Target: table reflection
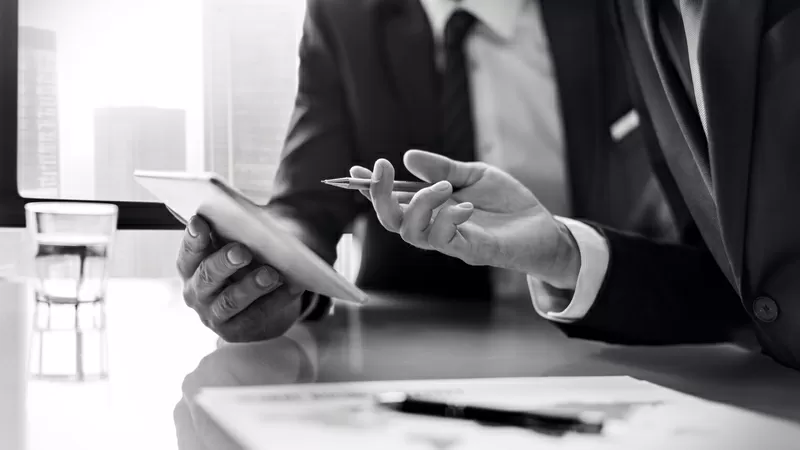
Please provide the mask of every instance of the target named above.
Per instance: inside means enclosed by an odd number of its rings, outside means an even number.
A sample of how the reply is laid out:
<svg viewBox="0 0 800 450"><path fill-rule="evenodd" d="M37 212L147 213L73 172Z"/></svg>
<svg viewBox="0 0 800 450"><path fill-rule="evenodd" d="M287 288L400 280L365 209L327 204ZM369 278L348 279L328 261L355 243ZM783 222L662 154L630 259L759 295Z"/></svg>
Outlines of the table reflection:
<svg viewBox="0 0 800 450"><path fill-rule="evenodd" d="M701 397L800 422L800 375L776 364L767 357L731 344L721 345L665 347L626 347L569 339L551 324L538 317L527 299L491 304L470 302L456 303L427 298L374 293L369 306L356 308L338 304L336 314L323 322L296 326L286 336L267 342L244 344L223 344L204 358L183 382L181 399L173 412L180 449L215 449L238 448L192 400L203 387L376 380L537 376L583 376L628 375Z"/></svg>
<svg viewBox="0 0 800 450"><path fill-rule="evenodd" d="M64 304L52 303L41 301L37 298L33 303L33 314L30 349L28 361L30 375L35 379L73 381L80 382L108 379L108 353L106 308L105 301Z"/></svg>

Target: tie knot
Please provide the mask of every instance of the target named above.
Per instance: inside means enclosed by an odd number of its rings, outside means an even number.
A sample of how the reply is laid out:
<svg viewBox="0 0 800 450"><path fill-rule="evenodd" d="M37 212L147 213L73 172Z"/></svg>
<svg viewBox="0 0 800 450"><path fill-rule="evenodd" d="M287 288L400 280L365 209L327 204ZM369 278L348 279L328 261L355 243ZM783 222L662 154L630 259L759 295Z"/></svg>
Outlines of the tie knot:
<svg viewBox="0 0 800 450"><path fill-rule="evenodd" d="M446 49L461 49L464 39L476 22L475 16L468 12L461 9L454 11L447 22L444 33L444 41Z"/></svg>

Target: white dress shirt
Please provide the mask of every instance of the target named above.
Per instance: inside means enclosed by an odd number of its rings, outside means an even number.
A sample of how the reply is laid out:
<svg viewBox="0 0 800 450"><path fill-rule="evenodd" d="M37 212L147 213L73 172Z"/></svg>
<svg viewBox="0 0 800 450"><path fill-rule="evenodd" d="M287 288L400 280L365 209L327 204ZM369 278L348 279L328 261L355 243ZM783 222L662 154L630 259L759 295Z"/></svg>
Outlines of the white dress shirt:
<svg viewBox="0 0 800 450"><path fill-rule="evenodd" d="M570 193L566 173L565 141L555 74L538 0L420 0L430 21L437 45L437 64L443 67L442 37L447 21L454 11L462 9L474 15L478 21L465 42L465 51L470 71L470 84L476 140L476 155L478 159L505 170L526 185L551 212L557 216L570 215ZM560 298L535 278L528 276L528 284L536 312L552 320L569 321L582 318L590 308L601 286L608 266L609 250L604 238L590 226L574 220L558 217L570 230L577 242L581 255L581 267L573 298Z"/></svg>

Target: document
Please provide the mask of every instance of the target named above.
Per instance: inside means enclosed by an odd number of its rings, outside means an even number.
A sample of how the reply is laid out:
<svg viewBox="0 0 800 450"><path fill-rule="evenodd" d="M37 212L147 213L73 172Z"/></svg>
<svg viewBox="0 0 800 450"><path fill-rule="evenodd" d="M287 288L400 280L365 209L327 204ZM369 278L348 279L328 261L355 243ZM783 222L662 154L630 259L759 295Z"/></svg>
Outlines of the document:
<svg viewBox="0 0 800 450"><path fill-rule="evenodd" d="M226 432L247 450L283 448L312 449L498 449L709 449L800 448L800 425L728 406L707 401L630 377L545 377L530 378L480 379L346 383L252 387L208 388L198 394L196 401ZM602 414L606 424L601 434L568 433L562 436L553 436L521 428L488 426L464 420L420 416L387 410L375 404L375 394L400 391L416 396L448 402L502 408L573 412L593 412Z"/></svg>

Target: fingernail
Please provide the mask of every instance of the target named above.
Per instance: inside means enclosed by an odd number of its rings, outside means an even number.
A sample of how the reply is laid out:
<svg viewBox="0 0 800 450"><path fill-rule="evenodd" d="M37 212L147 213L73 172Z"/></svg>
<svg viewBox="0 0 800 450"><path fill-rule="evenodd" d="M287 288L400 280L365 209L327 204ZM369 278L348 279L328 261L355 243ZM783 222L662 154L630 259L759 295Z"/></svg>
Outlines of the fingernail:
<svg viewBox="0 0 800 450"><path fill-rule="evenodd" d="M191 217L188 223L187 228L190 235L190 236L195 238L199 236L199 231L197 230L196 217L194 216L192 217Z"/></svg>
<svg viewBox="0 0 800 450"><path fill-rule="evenodd" d="M380 164L376 163L374 168L373 175L373 181L380 181L382 177L383 171L383 164Z"/></svg>
<svg viewBox="0 0 800 450"><path fill-rule="evenodd" d="M258 272L255 279L257 284L262 288L266 289L277 285L281 282L279 274L273 269L269 267L263 267Z"/></svg>
<svg viewBox="0 0 800 450"><path fill-rule="evenodd" d="M440 181L433 186L433 190L441 192L447 191L450 187L450 183L447 181Z"/></svg>
<svg viewBox="0 0 800 450"><path fill-rule="evenodd" d="M459 208L466 210L472 210L474 206L473 205L472 203L466 202L458 205L456 206Z"/></svg>
<svg viewBox="0 0 800 450"><path fill-rule="evenodd" d="M246 258L246 253L245 255L244 249L239 246L235 246L227 251L227 257L229 261L232 265L239 265L244 263Z"/></svg>

